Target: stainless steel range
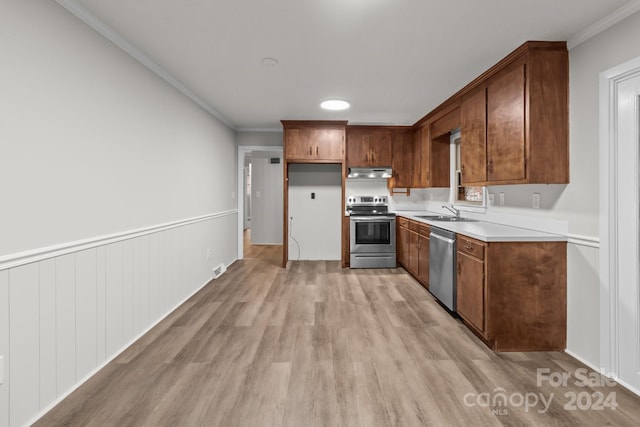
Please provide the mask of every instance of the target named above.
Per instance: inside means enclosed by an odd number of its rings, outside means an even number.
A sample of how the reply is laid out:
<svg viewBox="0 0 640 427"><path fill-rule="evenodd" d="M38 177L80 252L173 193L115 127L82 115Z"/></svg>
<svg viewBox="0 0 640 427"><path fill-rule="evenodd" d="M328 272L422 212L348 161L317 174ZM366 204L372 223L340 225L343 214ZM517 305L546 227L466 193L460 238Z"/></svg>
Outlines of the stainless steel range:
<svg viewBox="0 0 640 427"><path fill-rule="evenodd" d="M346 208L350 218L350 268L396 268L396 218L394 213L388 213L388 196L348 196Z"/></svg>

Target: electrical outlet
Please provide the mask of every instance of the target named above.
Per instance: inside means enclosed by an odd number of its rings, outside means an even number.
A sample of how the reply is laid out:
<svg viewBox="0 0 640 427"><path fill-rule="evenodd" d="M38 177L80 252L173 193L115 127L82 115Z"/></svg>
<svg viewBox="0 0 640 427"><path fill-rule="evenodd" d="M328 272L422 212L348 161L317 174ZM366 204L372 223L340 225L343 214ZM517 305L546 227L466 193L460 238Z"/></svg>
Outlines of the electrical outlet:
<svg viewBox="0 0 640 427"><path fill-rule="evenodd" d="M234 190L231 194L231 198L234 199L235 199L235 196L236 194Z"/></svg>
<svg viewBox="0 0 640 427"><path fill-rule="evenodd" d="M540 207L541 197L540 193L533 193L532 198L532 207L535 209L539 209Z"/></svg>
<svg viewBox="0 0 640 427"><path fill-rule="evenodd" d="M501 192L500 194L499 192L499 204L500 206L504 206L505 202L505 193Z"/></svg>
<svg viewBox="0 0 640 427"><path fill-rule="evenodd" d="M488 196L489 203L490 205L494 205L495 200L494 193L489 193Z"/></svg>

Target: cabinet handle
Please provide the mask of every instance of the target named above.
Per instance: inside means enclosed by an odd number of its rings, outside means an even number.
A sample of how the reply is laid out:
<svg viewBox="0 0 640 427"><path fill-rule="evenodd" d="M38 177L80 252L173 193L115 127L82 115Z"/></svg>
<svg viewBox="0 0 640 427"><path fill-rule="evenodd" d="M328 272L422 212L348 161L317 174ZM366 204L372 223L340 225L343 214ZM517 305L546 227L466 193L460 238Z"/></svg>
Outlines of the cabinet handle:
<svg viewBox="0 0 640 427"><path fill-rule="evenodd" d="M463 164L461 167L461 174L464 175L465 168Z"/></svg>
<svg viewBox="0 0 640 427"><path fill-rule="evenodd" d="M316 146L316 156L319 156L319 148L320 147Z"/></svg>
<svg viewBox="0 0 640 427"><path fill-rule="evenodd" d="M465 245L464 248L471 251L474 250L473 246L469 245Z"/></svg>
<svg viewBox="0 0 640 427"><path fill-rule="evenodd" d="M461 265L459 261L457 264L457 273L460 274L461 272Z"/></svg>
<svg viewBox="0 0 640 427"><path fill-rule="evenodd" d="M488 164L488 170L491 174L493 171L493 163L492 159L489 159Z"/></svg>
<svg viewBox="0 0 640 427"><path fill-rule="evenodd" d="M371 154L371 162L373 163L375 160L375 156L373 152Z"/></svg>
<svg viewBox="0 0 640 427"><path fill-rule="evenodd" d="M310 156L314 155L312 153L312 148L313 147L309 146L309 156Z"/></svg>

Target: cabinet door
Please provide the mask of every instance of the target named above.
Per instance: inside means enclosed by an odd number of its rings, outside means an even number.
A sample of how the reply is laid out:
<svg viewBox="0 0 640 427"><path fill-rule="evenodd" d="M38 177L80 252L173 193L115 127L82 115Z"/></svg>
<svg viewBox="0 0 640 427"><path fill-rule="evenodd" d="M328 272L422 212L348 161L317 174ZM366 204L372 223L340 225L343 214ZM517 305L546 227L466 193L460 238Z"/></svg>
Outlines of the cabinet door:
<svg viewBox="0 0 640 427"><path fill-rule="evenodd" d="M312 129L303 129L305 128L298 129L295 128L291 129L286 129L284 134L285 140L285 157L288 159L312 159L313 151L311 144L312 132L311 134Z"/></svg>
<svg viewBox="0 0 640 427"><path fill-rule="evenodd" d="M483 85L481 88L463 99L461 106L461 133L460 138L461 174L462 184L486 182L487 178L486 127L486 90Z"/></svg>
<svg viewBox="0 0 640 427"><path fill-rule="evenodd" d="M354 130L348 129L347 134L347 163L348 167L365 167L369 166L369 144L370 136L368 133L361 130Z"/></svg>
<svg viewBox="0 0 640 427"><path fill-rule="evenodd" d="M423 148L422 144L423 132L424 127L420 127L415 130L413 134L412 174L412 183L411 187L418 188L423 188L427 186L426 181L426 172L424 169L424 164L422 158L422 154ZM426 131L428 137L428 128Z"/></svg>
<svg viewBox="0 0 640 427"><path fill-rule="evenodd" d="M311 145L315 147L315 154L314 158L321 160L333 160L338 162L342 161L344 154L344 129L313 129L312 136Z"/></svg>
<svg viewBox="0 0 640 427"><path fill-rule="evenodd" d="M525 157L526 153L525 144L525 67L524 63L520 63L495 77L489 82L487 88L487 173L489 181L502 181L521 180L525 179Z"/></svg>
<svg viewBox="0 0 640 427"><path fill-rule="evenodd" d="M484 332L484 315L485 311L484 290L485 286L484 275L484 262L470 256L458 250L457 255L457 295L456 310L461 317L471 324L480 332Z"/></svg>
<svg viewBox="0 0 640 427"><path fill-rule="evenodd" d="M393 132L389 129L376 129L370 134L369 145L369 158L370 166L377 167L390 167L392 164L392 144Z"/></svg>
<svg viewBox="0 0 640 427"><path fill-rule="evenodd" d="M419 245L418 274L418 278L421 283L428 289L429 277L429 239L428 235L419 234Z"/></svg>
<svg viewBox="0 0 640 427"><path fill-rule="evenodd" d="M411 275L417 276L419 271L419 263L418 265L419 257L419 247L418 249L419 241L419 234L413 231L409 231L409 246L408 253L409 271L413 274Z"/></svg>
<svg viewBox="0 0 640 427"><path fill-rule="evenodd" d="M414 154L413 149L413 133L410 131L396 131L393 143L393 158L392 162L393 176L393 188L407 188L412 187L413 179L413 158Z"/></svg>

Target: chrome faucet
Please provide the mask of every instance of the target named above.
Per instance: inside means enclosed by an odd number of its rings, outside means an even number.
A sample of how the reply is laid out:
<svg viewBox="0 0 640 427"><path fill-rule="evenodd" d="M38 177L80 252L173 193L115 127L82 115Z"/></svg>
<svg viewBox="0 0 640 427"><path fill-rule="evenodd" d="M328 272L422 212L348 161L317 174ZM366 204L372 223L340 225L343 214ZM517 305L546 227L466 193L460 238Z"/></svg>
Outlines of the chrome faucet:
<svg viewBox="0 0 640 427"><path fill-rule="evenodd" d="M456 209L453 205L451 207L444 205L441 207L444 208L451 212L452 213L457 217L459 218L460 216L460 210Z"/></svg>

